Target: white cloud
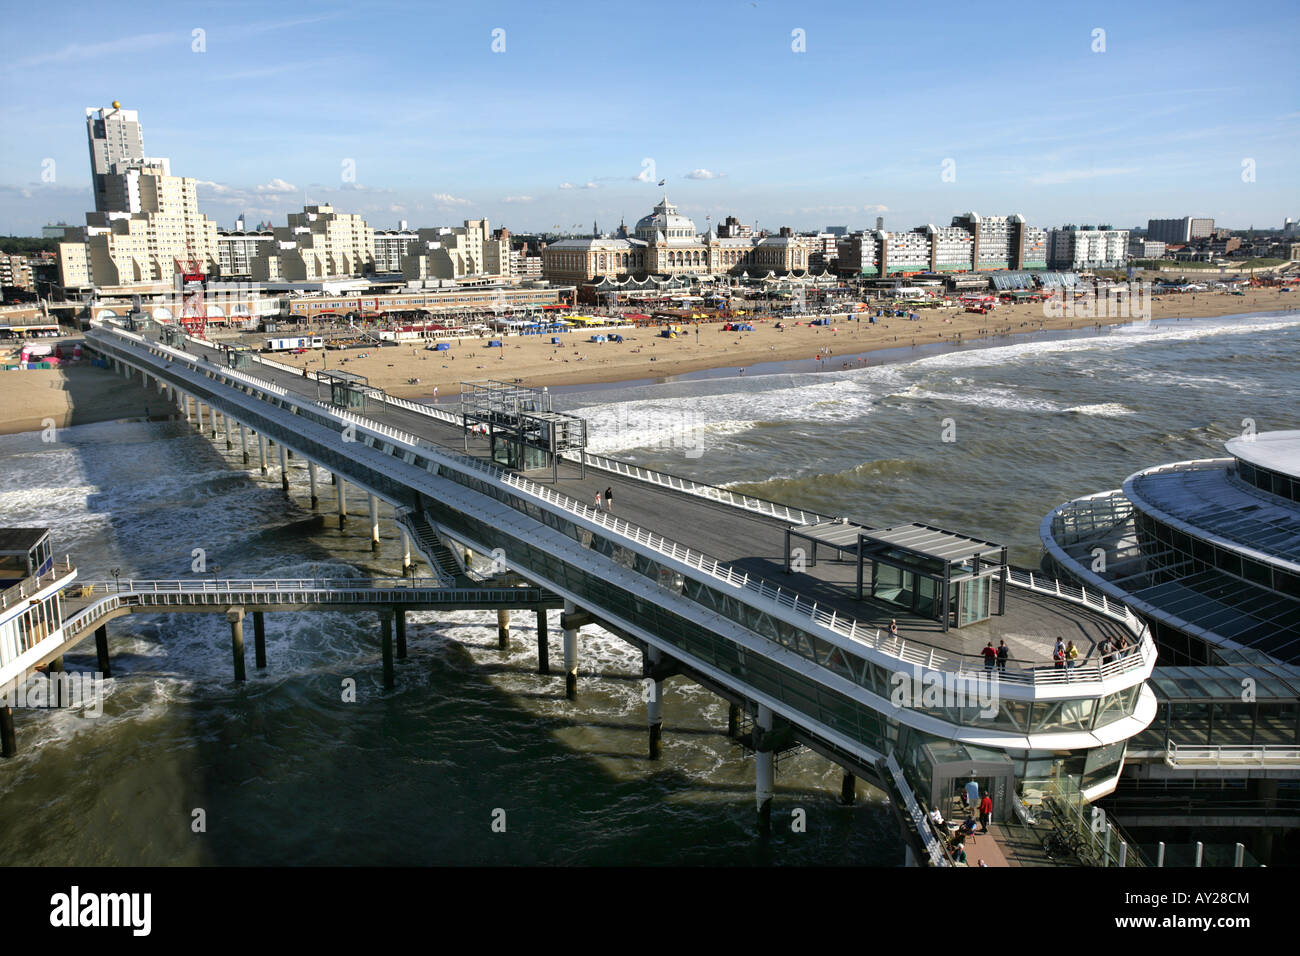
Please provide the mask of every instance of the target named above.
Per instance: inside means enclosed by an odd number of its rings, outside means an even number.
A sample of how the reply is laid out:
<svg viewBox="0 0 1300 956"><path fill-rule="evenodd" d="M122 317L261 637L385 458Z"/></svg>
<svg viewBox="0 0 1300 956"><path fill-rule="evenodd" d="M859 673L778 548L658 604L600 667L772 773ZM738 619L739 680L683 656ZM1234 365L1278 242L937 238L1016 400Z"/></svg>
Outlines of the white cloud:
<svg viewBox="0 0 1300 956"><path fill-rule="evenodd" d="M588 181L583 188L590 190L600 188L596 183L592 181Z"/></svg>
<svg viewBox="0 0 1300 956"><path fill-rule="evenodd" d="M395 204L390 204L388 208L390 212L406 212L407 207L403 205L394 203Z"/></svg>
<svg viewBox="0 0 1300 956"><path fill-rule="evenodd" d="M196 180L196 186L201 187L206 191L211 192L218 196L226 195L233 192L232 188L222 184L212 181L201 180Z"/></svg>
<svg viewBox="0 0 1300 956"><path fill-rule="evenodd" d="M517 196L507 196L502 199L502 202L514 204L517 203L528 203L533 201L533 197L524 195Z"/></svg>
<svg viewBox="0 0 1300 956"><path fill-rule="evenodd" d="M572 183L566 182L560 184L558 188L565 190L570 190L575 188Z"/></svg>
<svg viewBox="0 0 1300 956"><path fill-rule="evenodd" d="M1030 178L1030 183L1037 185L1047 185L1062 184L1102 177L1131 174L1140 171L1132 166L1123 168L1093 168L1071 169L1042 174Z"/></svg>
<svg viewBox="0 0 1300 956"><path fill-rule="evenodd" d="M259 193L276 193L295 192L297 187L280 178L273 178L269 183L256 185L253 189Z"/></svg>
<svg viewBox="0 0 1300 956"><path fill-rule="evenodd" d="M721 178L724 174L714 172L704 168L697 168L688 173L685 178L696 180L709 180L717 178Z"/></svg>
<svg viewBox="0 0 1300 956"><path fill-rule="evenodd" d="M73 43L52 52L38 54L10 61L6 66L11 69L23 69L38 65L70 62L81 63L101 57L118 57L135 54L169 44L183 45L187 49L191 39L188 32L138 34L108 41L89 44Z"/></svg>
<svg viewBox="0 0 1300 956"><path fill-rule="evenodd" d="M472 204L471 200L457 197L447 193L433 193L432 198L442 205L467 206Z"/></svg>
<svg viewBox="0 0 1300 956"><path fill-rule="evenodd" d="M876 204L872 205L870 204L863 207L863 211L869 213L875 213L879 214L889 212L888 207L882 204Z"/></svg>

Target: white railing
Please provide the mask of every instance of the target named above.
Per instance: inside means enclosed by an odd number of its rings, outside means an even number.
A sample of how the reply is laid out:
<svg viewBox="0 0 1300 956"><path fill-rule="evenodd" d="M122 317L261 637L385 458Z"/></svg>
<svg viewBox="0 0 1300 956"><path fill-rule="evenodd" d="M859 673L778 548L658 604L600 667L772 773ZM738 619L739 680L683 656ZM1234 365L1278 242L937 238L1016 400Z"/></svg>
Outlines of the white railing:
<svg viewBox="0 0 1300 956"><path fill-rule="evenodd" d="M463 427L464 421L460 415L432 406L395 397L385 393L382 397L386 403L422 414L459 427Z"/></svg>
<svg viewBox="0 0 1300 956"><path fill-rule="evenodd" d="M1250 767L1293 768L1300 767L1300 747L1287 745L1179 745L1171 740L1166 743L1165 763L1172 767L1200 768L1213 767L1241 768Z"/></svg>
<svg viewBox="0 0 1300 956"><path fill-rule="evenodd" d="M931 830L924 812L917 801L892 750L884 762L902 799L903 806L927 852L932 866L941 867L952 866Z"/></svg>
<svg viewBox="0 0 1300 956"><path fill-rule="evenodd" d="M585 461L588 465L635 479L742 509L755 512L799 524L809 524L838 519L834 517L787 506L760 498L738 494L726 489L638 466L612 458L584 452Z"/></svg>
<svg viewBox="0 0 1300 956"><path fill-rule="evenodd" d="M75 573L75 568L68 566L60 567L56 565L51 570L38 575L33 575L16 584L12 585L0 594L0 610L7 608L12 604L22 603L33 594L55 582L60 578Z"/></svg>
<svg viewBox="0 0 1300 956"><path fill-rule="evenodd" d="M883 635L879 629L864 625L762 579L735 570L713 558L579 502L484 461L459 454L363 416L317 402L289 396L285 391L286 401L346 421L440 460L440 467L475 472L489 480L510 487L687 566L700 573L761 598L839 636L903 662L930 669L974 675L986 672L983 656L958 654L924 643ZM1009 575L1011 584L1082 605L1125 624L1135 636L1135 646L1106 665L1099 661L1059 669L1048 663L996 671L998 681L1035 685L1068 685L1093 684L1153 664L1155 649L1143 623L1124 606L1100 594L1014 570ZM205 361L184 353L178 353L192 363Z"/></svg>

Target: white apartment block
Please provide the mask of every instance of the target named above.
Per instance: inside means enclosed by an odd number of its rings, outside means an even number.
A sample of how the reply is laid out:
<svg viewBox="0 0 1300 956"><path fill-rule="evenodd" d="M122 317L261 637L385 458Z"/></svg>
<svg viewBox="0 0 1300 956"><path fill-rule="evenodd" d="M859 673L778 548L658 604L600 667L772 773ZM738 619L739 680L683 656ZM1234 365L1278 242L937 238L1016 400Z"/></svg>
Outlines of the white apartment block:
<svg viewBox="0 0 1300 956"><path fill-rule="evenodd" d="M1117 230L1106 228L1078 227L1068 225L1062 228L1050 230L1048 244L1048 260L1050 268L1072 270L1107 268L1123 268L1127 262L1129 230Z"/></svg>
<svg viewBox="0 0 1300 956"><path fill-rule="evenodd" d="M400 273L402 269L402 257L414 251L420 242L419 233L403 229L398 230L374 231L374 253L375 271L379 273Z"/></svg>
<svg viewBox="0 0 1300 956"><path fill-rule="evenodd" d="M217 240L218 260L222 277L251 277L253 260L266 254L274 248L275 241L273 232L219 232Z"/></svg>
<svg viewBox="0 0 1300 956"><path fill-rule="evenodd" d="M493 238L488 220L465 220L463 227L445 227L418 230L419 243L402 259L402 273L408 281L431 279L459 279L471 276L509 276L511 272L510 243L508 237Z"/></svg>

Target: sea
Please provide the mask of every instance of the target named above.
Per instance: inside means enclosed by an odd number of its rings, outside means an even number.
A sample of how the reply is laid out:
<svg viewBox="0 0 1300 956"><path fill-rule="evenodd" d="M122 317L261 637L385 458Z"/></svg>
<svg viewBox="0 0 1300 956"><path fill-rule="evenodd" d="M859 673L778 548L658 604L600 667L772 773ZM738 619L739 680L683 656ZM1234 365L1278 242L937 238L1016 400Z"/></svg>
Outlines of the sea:
<svg viewBox="0 0 1300 956"><path fill-rule="evenodd" d="M125 616L109 624L113 659L101 707L17 712L19 755L0 764L0 865L903 865L903 844L885 795L861 783L852 806L839 803L841 770L814 753L799 750L778 761L772 836L756 835L753 760L725 735L727 705L679 676L665 683L663 759L649 762L639 653L596 627L582 630L579 700L565 701L562 675L538 675L532 614L515 615L511 649L498 651L494 612L410 614L408 660L398 662L396 688L383 691L377 620L370 614L290 613L267 615L268 667L233 681L228 624L218 615ZM555 406L588 418L590 451L877 526L921 521L1008 545L1013 564L1036 566L1042 516L1070 498L1118 487L1141 467L1223 455L1224 441L1247 432L1300 427L1300 313L1265 313L1209 319L1170 320L854 355L802 360L617 385L553 389ZM0 437L0 525L51 527L58 559L69 555L83 580L192 579L199 548L208 576L286 578L400 574L400 538L387 520L379 553L371 553L364 516L340 533L335 521L311 522L304 469L293 470L290 502L270 476L183 423L126 421L66 428L47 443L36 433ZM65 660L68 671L95 671L93 640ZM559 655L558 613L551 613L552 659Z"/></svg>

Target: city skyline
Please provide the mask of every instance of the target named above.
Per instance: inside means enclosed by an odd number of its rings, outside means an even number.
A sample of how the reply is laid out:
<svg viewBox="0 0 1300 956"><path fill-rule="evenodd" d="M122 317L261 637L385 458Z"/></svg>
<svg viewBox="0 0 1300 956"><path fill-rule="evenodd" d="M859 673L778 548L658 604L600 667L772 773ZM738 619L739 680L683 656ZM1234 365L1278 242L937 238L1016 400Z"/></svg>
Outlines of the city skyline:
<svg viewBox="0 0 1300 956"><path fill-rule="evenodd" d="M383 229L486 218L520 232L614 230L621 218L633 223L665 193L697 222L734 215L761 228L817 229L831 224L904 230L973 210L988 216L1019 212L1036 224L1142 225L1150 218L1202 215L1230 228L1276 228L1300 210L1300 112L1293 109L1300 84L1283 65L1299 14L1282 4L1265 5L1255 26L1222 25L1186 6L1175 24L1152 12L1104 6L1080 15L952 14L921 29L899 10L871 18L843 3L817 11L748 2L691 11L696 28L647 44L644 16L595 6L575 6L563 22L513 3L428 16L420 7L389 3L388 14L287 4L270 17L247 4L214 11L145 4L147 32L96 31L91 18L66 17L60 35L38 31L39 14L15 9L6 39L6 143L0 151L0 233L35 235L48 222L78 223L94 206L83 110L116 101L140 113L147 155L170 157L175 174L196 178L201 211L229 229L237 215L279 222L306 204L327 203Z"/></svg>

